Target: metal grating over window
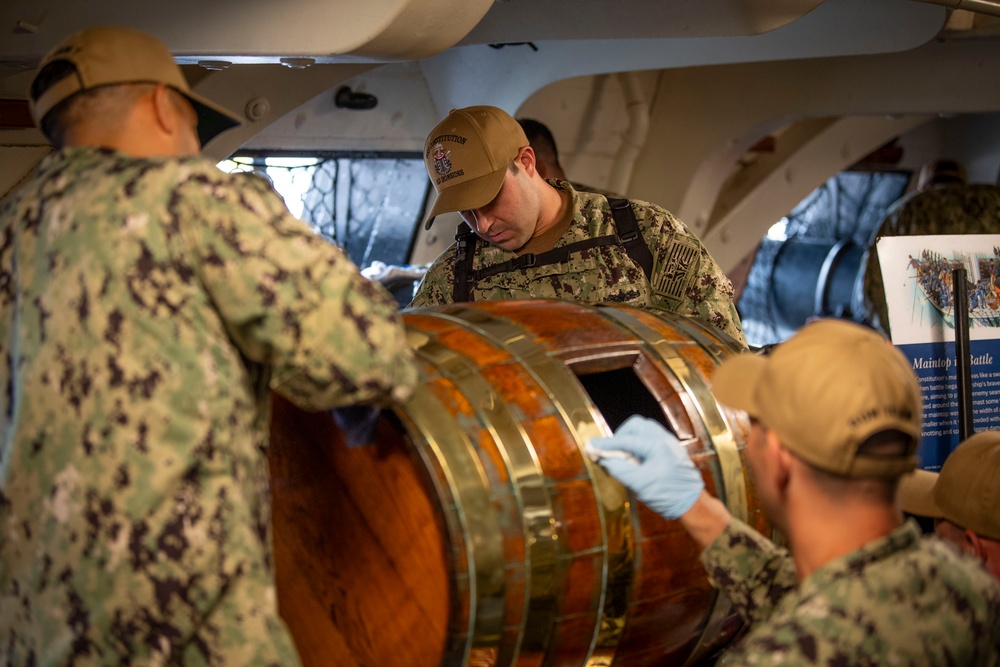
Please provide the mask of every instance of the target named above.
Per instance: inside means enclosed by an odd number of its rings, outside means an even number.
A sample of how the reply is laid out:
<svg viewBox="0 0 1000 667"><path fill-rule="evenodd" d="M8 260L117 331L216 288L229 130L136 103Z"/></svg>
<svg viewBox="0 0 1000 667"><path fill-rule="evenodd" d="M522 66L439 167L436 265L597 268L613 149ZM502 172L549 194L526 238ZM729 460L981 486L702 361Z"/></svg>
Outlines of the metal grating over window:
<svg viewBox="0 0 1000 667"><path fill-rule="evenodd" d="M339 246L362 269L381 265L404 265L408 261L428 192L428 179L419 153L353 153L279 154L268 152L245 152L219 163L222 171L253 171L269 179L293 215L310 224L316 232Z"/></svg>

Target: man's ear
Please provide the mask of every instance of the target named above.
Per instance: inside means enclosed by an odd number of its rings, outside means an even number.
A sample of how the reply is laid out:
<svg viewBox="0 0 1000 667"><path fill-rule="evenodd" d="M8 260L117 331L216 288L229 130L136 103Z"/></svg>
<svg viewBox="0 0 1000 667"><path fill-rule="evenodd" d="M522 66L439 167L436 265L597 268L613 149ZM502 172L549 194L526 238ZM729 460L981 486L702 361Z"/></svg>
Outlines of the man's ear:
<svg viewBox="0 0 1000 667"><path fill-rule="evenodd" d="M791 453L781 442L777 434L773 430L767 429L765 437L768 450L774 459L773 472L773 479L775 486L780 492L784 496L790 481L793 469L797 461Z"/></svg>
<svg viewBox="0 0 1000 667"><path fill-rule="evenodd" d="M976 533L969 529L965 529L964 536L964 542L965 550L970 553L975 555L979 560L985 562L987 555L987 551L982 538Z"/></svg>
<svg viewBox="0 0 1000 667"><path fill-rule="evenodd" d="M171 96L171 92L165 84L157 84L152 94L152 103L155 121L166 134L173 134L176 130L176 126L181 120L175 104Z"/></svg>
<svg viewBox="0 0 1000 667"><path fill-rule="evenodd" d="M536 172L537 174L537 164L536 155L530 145L522 148L515 159L520 167L524 169L529 177L533 177Z"/></svg>

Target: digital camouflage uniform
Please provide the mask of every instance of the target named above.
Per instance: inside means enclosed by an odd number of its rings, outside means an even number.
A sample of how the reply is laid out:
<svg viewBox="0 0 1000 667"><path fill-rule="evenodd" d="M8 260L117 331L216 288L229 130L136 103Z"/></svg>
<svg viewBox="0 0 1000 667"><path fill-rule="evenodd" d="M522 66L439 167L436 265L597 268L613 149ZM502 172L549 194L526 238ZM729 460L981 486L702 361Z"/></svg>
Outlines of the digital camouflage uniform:
<svg viewBox="0 0 1000 667"><path fill-rule="evenodd" d="M543 298L557 298L593 303L609 302L657 307L713 325L745 346L745 340L733 299L734 294L732 284L696 236L679 220L666 210L647 202L633 201L633 209L642 234L653 255L654 262L650 281L621 245L612 244L575 252L568 262L519 269L480 279L471 291L472 301ZM550 180L550 184L571 194L574 213L570 227L554 247L616 233L608 199L600 194L577 191L567 182ZM452 244L433 263L421 283L410 307L451 303L453 296L456 245ZM481 241L477 247L473 268L477 270L513 259L515 254Z"/></svg>
<svg viewBox="0 0 1000 667"><path fill-rule="evenodd" d="M716 665L818 665L829 666L886 665L922 667L941 665L1000 665L1000 584L976 562L935 537L921 537L917 523L908 522L887 536L825 565L797 586L793 561L786 550L779 548L736 519L700 556L712 583L733 601L736 610L751 624L747 635L723 655Z"/></svg>
<svg viewBox="0 0 1000 667"><path fill-rule="evenodd" d="M416 379L394 301L382 288L364 279L340 251L293 218L267 183L256 176L223 174L205 159L135 159L107 150L72 147L47 156L32 179L0 208L0 379L4 388L0 448L0 665L297 665L292 639L277 615L273 577L266 449L269 386L305 408L324 408L352 402L406 397Z"/></svg>
<svg viewBox="0 0 1000 667"><path fill-rule="evenodd" d="M871 322L888 334L890 330L880 265L876 247L877 239L886 236L944 235L955 234L996 234L1000 228L1000 187L986 184L947 186L910 194L897 202L889 210L869 248L863 280L863 295L866 312Z"/></svg>

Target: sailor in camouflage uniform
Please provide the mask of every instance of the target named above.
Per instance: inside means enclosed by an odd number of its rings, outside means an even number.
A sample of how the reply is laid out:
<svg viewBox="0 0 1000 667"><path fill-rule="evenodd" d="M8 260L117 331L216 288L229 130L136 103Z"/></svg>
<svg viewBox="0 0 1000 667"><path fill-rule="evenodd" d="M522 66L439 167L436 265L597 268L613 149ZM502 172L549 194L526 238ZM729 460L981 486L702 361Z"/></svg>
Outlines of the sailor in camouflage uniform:
<svg viewBox="0 0 1000 667"><path fill-rule="evenodd" d="M676 438L655 421L640 417L629 418L612 437L592 439L597 450L628 451L638 462L611 457L600 458L602 465L656 512L679 521L702 548L701 560L712 582L750 625L746 634L720 658L719 665L887 665L910 666L1000 664L1000 584L980 564L936 536L922 536L915 521L904 522L895 497L900 477L915 469L922 394L906 359L873 330L842 320L812 321L766 356L745 353L724 361L713 375L713 392L720 402L747 412L751 423L744 453L767 515L788 539L788 551L731 516L722 501L706 493L702 476Z"/></svg>
<svg viewBox="0 0 1000 667"><path fill-rule="evenodd" d="M290 667L299 663L291 638L278 615L273 572L267 466L268 398L271 388L308 410L364 401L383 403L410 395L417 378L393 298L364 278L343 254L290 215L279 197L262 178L222 174L211 161L197 156L200 144L239 120L191 91L167 49L145 33L115 28L96 28L73 35L46 57L32 88L33 115L58 147L0 210L0 381L3 387L0 451L0 665L214 665Z"/></svg>
<svg viewBox="0 0 1000 667"><path fill-rule="evenodd" d="M459 210L470 229L461 228L456 243L434 260L409 307L444 304L459 301L546 298L560 298L593 303L610 302L656 307L712 325L745 346L746 342L733 301L733 286L700 241L680 220L661 208L644 201L608 200L604 195L579 191L564 180L544 180L536 169L535 155L519 123L497 107L479 106L454 110L429 134L425 147L425 165L438 194L425 224L429 226L438 214ZM619 217L612 213L615 201Z"/></svg>
<svg viewBox="0 0 1000 667"><path fill-rule="evenodd" d="M872 324L887 334L891 334L880 264L876 247L879 238L897 236L971 234L995 234L1000 228L1000 187L988 184L966 184L965 170L952 160L934 160L924 165L915 191L903 197L891 206L869 245L862 284L864 312Z"/></svg>

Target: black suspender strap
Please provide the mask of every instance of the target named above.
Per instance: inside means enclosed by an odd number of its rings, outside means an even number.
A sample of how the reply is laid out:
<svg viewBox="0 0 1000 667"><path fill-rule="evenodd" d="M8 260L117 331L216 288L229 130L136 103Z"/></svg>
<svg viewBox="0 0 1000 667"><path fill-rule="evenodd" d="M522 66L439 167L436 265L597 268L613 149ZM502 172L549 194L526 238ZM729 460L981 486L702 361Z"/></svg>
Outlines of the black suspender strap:
<svg viewBox="0 0 1000 667"><path fill-rule="evenodd" d="M463 221L456 231L456 258L454 274L453 299L455 303L467 302L471 300L471 286L476 280L472 267L478 238Z"/></svg>
<svg viewBox="0 0 1000 667"><path fill-rule="evenodd" d="M620 198L608 198L610 206L620 241L629 257L641 267L647 279L651 280L653 257L649 248L640 232L631 203L628 199Z"/></svg>
<svg viewBox="0 0 1000 667"><path fill-rule="evenodd" d="M500 264L490 266L473 272L474 281L504 272L537 266L543 266L567 261L572 253L591 248L620 243L618 235L608 235L606 236L583 240L538 254L528 253Z"/></svg>
<svg viewBox="0 0 1000 667"><path fill-rule="evenodd" d="M456 255L453 292L453 301L457 303L472 301L471 286L481 279L513 270L566 262L573 253L596 247L615 244L623 246L629 257L639 265L649 280L652 272L653 257L641 233L630 200L621 198L608 198L618 234L587 239L537 254L528 253L505 262L477 270L472 269L478 238L467 225L461 223L456 234Z"/></svg>

